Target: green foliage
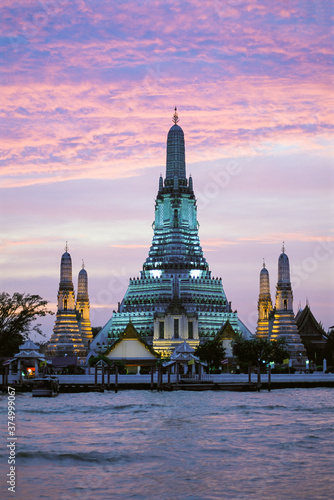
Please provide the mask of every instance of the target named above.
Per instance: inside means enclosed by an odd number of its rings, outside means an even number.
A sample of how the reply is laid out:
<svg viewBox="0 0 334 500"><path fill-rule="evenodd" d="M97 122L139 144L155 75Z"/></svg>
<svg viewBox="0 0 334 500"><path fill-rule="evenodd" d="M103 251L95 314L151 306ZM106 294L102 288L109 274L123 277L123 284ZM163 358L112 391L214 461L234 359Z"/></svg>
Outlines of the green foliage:
<svg viewBox="0 0 334 500"><path fill-rule="evenodd" d="M92 332L93 338L99 333L102 328L103 327L99 326L97 327L92 327Z"/></svg>
<svg viewBox="0 0 334 500"><path fill-rule="evenodd" d="M293 374L296 372L296 368L295 367L283 366L279 366L272 369L272 374Z"/></svg>
<svg viewBox="0 0 334 500"><path fill-rule="evenodd" d="M18 352L20 345L29 338L29 334L33 331L44 336L40 328L41 324L32 324L38 317L43 317L49 314L55 314L47 308L48 301L42 299L39 295L35 295L15 293L11 296L4 292L0 294L0 356L11 356Z"/></svg>
<svg viewBox="0 0 334 500"><path fill-rule="evenodd" d="M311 342L304 342L304 346L306 351L307 357L311 362L319 362L323 360L326 356L326 346L324 347L319 347Z"/></svg>
<svg viewBox="0 0 334 500"><path fill-rule="evenodd" d="M142 375L146 374L150 374L151 372L151 366L143 366L140 368L140 372Z"/></svg>
<svg viewBox="0 0 334 500"><path fill-rule="evenodd" d="M195 351L195 355L199 357L201 361L208 362L209 368L213 368L217 370L221 368L221 362L226 356L225 348L223 347L222 343L214 339L213 340L209 340L204 344L198 346Z"/></svg>
<svg viewBox="0 0 334 500"><path fill-rule="evenodd" d="M79 375L77 374L81 375L85 373L85 371L82 367L76 366L70 366L64 370L64 374Z"/></svg>
<svg viewBox="0 0 334 500"><path fill-rule="evenodd" d="M248 363L254 366L261 366L262 363L274 362L280 364L282 363L284 359L289 358L289 354L285 339L281 339L270 341L267 339L254 339L248 340L240 338L235 342L233 347L234 355L237 356L241 363Z"/></svg>

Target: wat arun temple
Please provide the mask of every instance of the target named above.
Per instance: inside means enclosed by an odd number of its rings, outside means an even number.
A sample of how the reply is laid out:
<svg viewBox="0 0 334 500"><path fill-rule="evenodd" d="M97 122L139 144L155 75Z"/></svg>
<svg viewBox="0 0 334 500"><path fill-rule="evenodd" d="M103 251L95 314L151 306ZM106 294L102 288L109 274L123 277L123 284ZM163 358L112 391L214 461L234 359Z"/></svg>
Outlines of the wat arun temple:
<svg viewBox="0 0 334 500"><path fill-rule="evenodd" d="M274 308L271 300L269 274L264 263L260 275L260 291L258 305L258 319L255 337L242 322L226 297L221 278L212 277L209 265L204 256L198 233L197 207L192 177L186 175L185 148L184 134L175 108L173 124L168 133L167 140L166 177L160 176L155 204L154 234L151 246L139 276L130 280L125 296L110 319L93 339L90 321L90 309L88 293L88 275L83 265L78 277L78 293L75 301L72 277L72 262L67 246L61 259L57 317L47 351L48 356L59 356L72 355L80 358L107 351L125 331L130 322L138 335L164 357L168 357L174 350L186 341L190 347L194 348L212 338L237 338L240 334L245 338L261 338L273 340L285 337L291 358L302 360L304 353L304 344L311 342L323 348L325 340L324 333L317 323L308 306L294 315L289 261L284 245L278 260L278 278Z"/></svg>
<svg viewBox="0 0 334 500"><path fill-rule="evenodd" d="M186 175L185 146L184 134L175 108L173 124L168 133L167 142L166 175L159 178L159 187L155 203L155 219L153 225L154 232L152 244L145 262L138 278L130 279L128 288L118 309L91 343L91 349L96 349L100 346L107 346L123 332L130 320L140 335L162 354L167 354L185 340L191 347L196 347L201 339L213 338L227 321L237 333L251 335L232 308L226 297L221 278L212 277L209 265L204 256L198 233L197 207L192 177Z"/></svg>

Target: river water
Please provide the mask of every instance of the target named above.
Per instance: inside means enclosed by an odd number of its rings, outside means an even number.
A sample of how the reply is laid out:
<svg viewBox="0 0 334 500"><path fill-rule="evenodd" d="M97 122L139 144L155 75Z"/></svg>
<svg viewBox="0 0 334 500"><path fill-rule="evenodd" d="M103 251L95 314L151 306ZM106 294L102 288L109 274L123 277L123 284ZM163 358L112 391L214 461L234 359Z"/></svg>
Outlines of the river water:
<svg viewBox="0 0 334 500"><path fill-rule="evenodd" d="M16 394L17 423L16 474L16 493L7 492L5 475L8 471L5 435L1 449L1 485L0 498L70 500L75 499L156 500L267 499L334 499L333 462L334 420L334 389L314 389L288 389L257 393L211 392L172 392L128 391L97 393L61 394L56 398L32 398L31 393ZM7 431L7 418L6 396L1 396L1 421Z"/></svg>

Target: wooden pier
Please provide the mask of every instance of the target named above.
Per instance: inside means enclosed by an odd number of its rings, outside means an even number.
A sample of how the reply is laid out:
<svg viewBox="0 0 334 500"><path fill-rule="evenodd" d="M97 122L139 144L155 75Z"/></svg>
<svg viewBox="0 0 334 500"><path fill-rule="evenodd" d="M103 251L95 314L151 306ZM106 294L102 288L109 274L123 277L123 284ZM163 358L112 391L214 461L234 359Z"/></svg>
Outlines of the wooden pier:
<svg viewBox="0 0 334 500"><path fill-rule="evenodd" d="M95 392L133 390L176 391L182 390L189 391L231 391L244 392L269 390L267 375L262 375L260 383L255 375L250 382L246 375L209 375L200 380L195 378L168 376L162 374L158 377L156 372L154 375L120 375L107 377L103 380L101 376L97 377L90 375L59 376L59 393ZM334 373L324 374L314 374L273 375L270 382L270 390L281 389L310 388L321 387L334 388ZM31 392L33 380L31 379L18 382L0 383L0 391L7 392L8 386L15 387L17 392Z"/></svg>

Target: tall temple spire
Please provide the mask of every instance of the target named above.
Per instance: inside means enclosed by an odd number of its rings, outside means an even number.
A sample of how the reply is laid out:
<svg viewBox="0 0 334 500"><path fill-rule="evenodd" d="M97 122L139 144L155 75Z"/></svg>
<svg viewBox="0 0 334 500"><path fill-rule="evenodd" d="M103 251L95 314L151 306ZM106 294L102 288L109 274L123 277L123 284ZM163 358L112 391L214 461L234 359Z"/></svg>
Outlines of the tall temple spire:
<svg viewBox="0 0 334 500"><path fill-rule="evenodd" d="M271 336L271 340L274 340L285 337L291 357L295 359L301 357L304 351L304 347L300 338L296 324L293 309L293 295L290 278L290 272L289 261L283 242L282 252L279 257L278 262L278 278L276 290L275 312Z"/></svg>
<svg viewBox="0 0 334 500"><path fill-rule="evenodd" d="M167 159L165 184L160 176L159 183L159 189L155 207L154 235L152 245L143 268L144 273L150 275L151 271L165 270L170 269L174 271L178 267L180 274L189 275L189 270L200 270L204 277L208 271L208 265L203 255L198 235L197 209L193 186L192 178L186 179L184 134L182 129L177 123L178 119L177 110L175 106L174 125L169 129L167 140Z"/></svg>
<svg viewBox="0 0 334 500"><path fill-rule="evenodd" d="M131 321L140 334L160 352L164 355L170 354L173 348L186 340L192 347L196 347L202 339L213 338L227 321L238 334L247 328L239 321L237 313L232 311L224 291L221 279L211 277L211 272L203 253L198 233L197 207L192 178L186 179L185 146L184 133L178 123L179 117L175 106L172 126L167 133L166 178L159 177L159 187L155 202L155 217L152 226L154 232L151 247L138 279L130 279L128 288L118 309L108 322L91 342L91 349L98 351L103 344L110 343L124 331L131 315Z"/></svg>
<svg viewBox="0 0 334 500"><path fill-rule="evenodd" d="M72 280L72 262L70 254L68 252L68 246L66 241L65 253L62 256L60 266L60 279L58 295L58 307L55 324L53 329L53 333L47 348L47 354L50 356L60 356L69 355L86 356L86 349L82 341L77 320L75 303L74 288Z"/></svg>
<svg viewBox="0 0 334 500"><path fill-rule="evenodd" d="M79 314L79 318L78 323L83 342L87 346L93 337L90 319L90 307L88 291L88 275L84 265L84 261L82 259L82 268L78 275L78 289L76 305L76 309Z"/></svg>
<svg viewBox="0 0 334 500"><path fill-rule="evenodd" d="M65 251L61 257L60 270L60 289L65 290L72 290L73 292L72 271L72 262L70 254L68 252L68 247L66 244Z"/></svg>
<svg viewBox="0 0 334 500"><path fill-rule="evenodd" d="M88 277L86 269L83 266L78 275L78 287L77 300L88 300Z"/></svg>
<svg viewBox="0 0 334 500"><path fill-rule="evenodd" d="M284 250L284 243L283 245L282 252L279 257L278 264L278 282L280 283L284 283L288 285L290 282L290 271L289 260L287 255Z"/></svg>
<svg viewBox="0 0 334 500"><path fill-rule="evenodd" d="M175 177L178 187L187 185L186 175L185 152L185 147L184 134L182 128L177 124L179 120L177 112L177 108L175 108L173 119L174 124L170 129L168 133L167 140L166 172L166 181L165 183L166 187L175 185Z"/></svg>
<svg viewBox="0 0 334 500"><path fill-rule="evenodd" d="M260 273L260 290L258 304L258 319L256 333L256 337L261 338L268 338L270 333L271 313L273 309L270 291L269 273L265 266L265 261L263 258L263 265L262 269Z"/></svg>

